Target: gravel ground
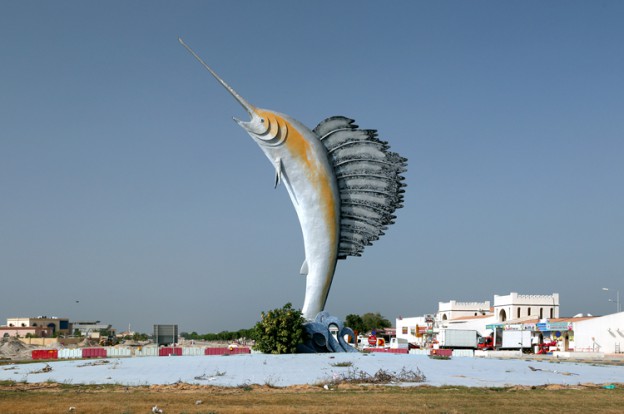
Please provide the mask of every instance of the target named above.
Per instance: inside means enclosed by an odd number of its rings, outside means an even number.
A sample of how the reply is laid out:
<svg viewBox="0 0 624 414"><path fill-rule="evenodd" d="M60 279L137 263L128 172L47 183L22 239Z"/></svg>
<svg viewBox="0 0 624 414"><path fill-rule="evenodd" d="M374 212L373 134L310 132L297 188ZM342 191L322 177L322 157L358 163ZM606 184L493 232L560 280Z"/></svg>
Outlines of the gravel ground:
<svg viewBox="0 0 624 414"><path fill-rule="evenodd" d="M10 380L18 382L39 383L48 381L72 384L156 385L181 383L235 387L254 384L282 387L296 385L329 385L342 379L370 375L380 372L398 374L402 371L423 374L426 380L418 384L406 383L401 385L416 385L423 384L437 386L499 387L521 385L537 385L560 384L564 385L621 383L624 378L624 366L587 363L564 362L556 360L514 359L455 358L448 360L437 360L418 355L372 354L264 355L260 354L228 356L147 357L88 360L62 360L45 363L11 364L0 366L0 380Z"/></svg>

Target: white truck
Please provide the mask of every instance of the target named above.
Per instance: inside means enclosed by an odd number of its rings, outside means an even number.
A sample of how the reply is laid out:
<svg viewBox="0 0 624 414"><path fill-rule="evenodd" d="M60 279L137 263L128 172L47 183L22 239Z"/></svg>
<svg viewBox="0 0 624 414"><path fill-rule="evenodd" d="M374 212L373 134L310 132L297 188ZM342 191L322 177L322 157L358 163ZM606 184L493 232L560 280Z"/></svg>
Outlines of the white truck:
<svg viewBox="0 0 624 414"><path fill-rule="evenodd" d="M507 350L524 350L528 351L531 350L532 344L531 342L532 334L530 330L508 330L496 329L494 344L496 349Z"/></svg>
<svg viewBox="0 0 624 414"><path fill-rule="evenodd" d="M408 344L408 340L403 338L399 338L393 337L391 338L390 339L390 343L389 348L394 349L408 349L409 345Z"/></svg>
<svg viewBox="0 0 624 414"><path fill-rule="evenodd" d="M479 335L476 330L460 329L441 329L437 337L440 348L461 349L478 349L478 341Z"/></svg>

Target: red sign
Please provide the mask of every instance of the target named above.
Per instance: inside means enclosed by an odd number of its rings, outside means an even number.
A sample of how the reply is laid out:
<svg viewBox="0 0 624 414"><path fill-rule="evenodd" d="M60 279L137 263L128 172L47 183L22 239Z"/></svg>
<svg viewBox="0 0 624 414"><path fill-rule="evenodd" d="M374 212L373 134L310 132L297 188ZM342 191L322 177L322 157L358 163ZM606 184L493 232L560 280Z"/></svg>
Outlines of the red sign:
<svg viewBox="0 0 624 414"><path fill-rule="evenodd" d="M368 341L369 345L374 346L377 344L377 339L375 335L371 335L370 337L369 335Z"/></svg>

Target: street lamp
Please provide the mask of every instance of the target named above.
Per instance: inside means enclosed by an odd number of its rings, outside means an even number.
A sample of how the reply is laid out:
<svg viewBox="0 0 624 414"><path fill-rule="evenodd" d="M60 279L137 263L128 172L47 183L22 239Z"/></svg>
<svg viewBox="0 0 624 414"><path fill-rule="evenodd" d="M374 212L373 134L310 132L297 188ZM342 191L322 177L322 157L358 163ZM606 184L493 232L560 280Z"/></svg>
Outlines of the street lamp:
<svg viewBox="0 0 624 414"><path fill-rule="evenodd" d="M620 293L618 289L616 292L616 301L615 299L616 305L616 310L618 313L621 312L620 301ZM607 288L602 288L603 291L608 291L611 289ZM612 299L608 299L608 301L613 302L615 301Z"/></svg>

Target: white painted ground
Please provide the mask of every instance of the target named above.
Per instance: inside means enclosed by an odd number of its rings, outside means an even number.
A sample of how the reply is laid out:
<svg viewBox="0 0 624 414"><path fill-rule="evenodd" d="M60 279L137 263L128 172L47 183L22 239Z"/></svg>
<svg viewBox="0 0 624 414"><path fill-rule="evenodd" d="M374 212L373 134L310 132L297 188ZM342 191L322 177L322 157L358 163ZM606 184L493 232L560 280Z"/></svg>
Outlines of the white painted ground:
<svg viewBox="0 0 624 414"><path fill-rule="evenodd" d="M586 363L554 362L504 359L456 358L449 360L435 360L421 355L364 354L272 355L252 354L229 356L147 357L98 360L62 360L50 362L51 372L35 373L45 367L47 363L20 364L0 366L0 380L10 380L33 383L50 381L72 384L112 384L135 385L168 384L179 382L198 384L226 386L239 386L250 384L281 386L308 384L330 384L335 377L356 369L372 374L381 369L398 373L404 368L408 370L420 370L426 377L424 384L436 386L446 385L478 387L497 387L517 385L576 384L588 383L601 384L624 383L624 366L596 366ZM352 362L352 367L335 367L338 362Z"/></svg>

